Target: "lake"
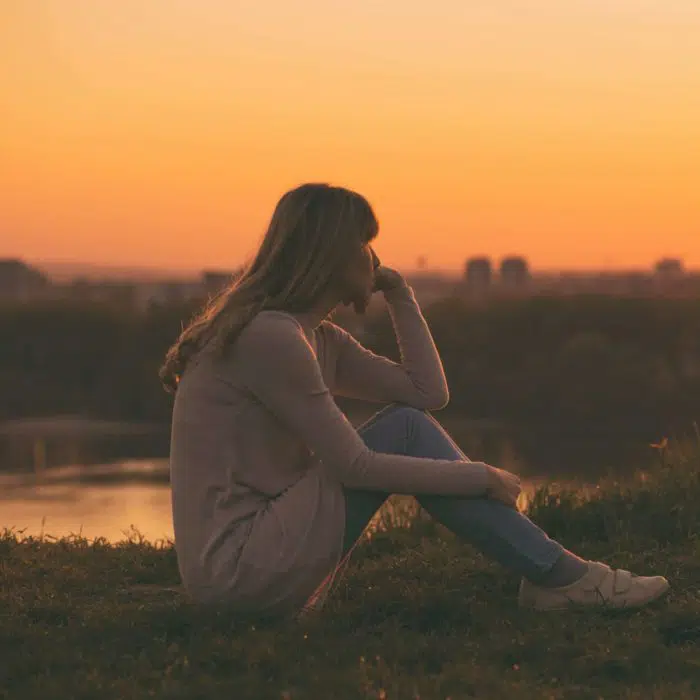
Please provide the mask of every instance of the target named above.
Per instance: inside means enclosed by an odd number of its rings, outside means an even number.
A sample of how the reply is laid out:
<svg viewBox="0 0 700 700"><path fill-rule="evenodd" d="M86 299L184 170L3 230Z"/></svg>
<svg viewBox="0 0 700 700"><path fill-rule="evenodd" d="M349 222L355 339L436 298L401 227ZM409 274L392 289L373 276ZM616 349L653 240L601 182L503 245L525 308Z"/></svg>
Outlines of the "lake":
<svg viewBox="0 0 700 700"><path fill-rule="evenodd" d="M125 540L136 535L135 530L152 543L173 539L170 487L168 481L168 461L163 459L125 461L112 464L60 467L47 470L39 477L31 473L17 474L0 474L0 531L6 528L14 531L22 537L42 535L57 538L73 535L80 535L88 539L103 538L113 543ZM541 480L530 479L524 482L525 500L531 494Z"/></svg>
<svg viewBox="0 0 700 700"><path fill-rule="evenodd" d="M33 475L0 475L0 527L24 531L22 535L63 537L73 534L79 534L91 540L101 536L111 542L127 539L133 526L148 540L153 542L173 538L170 490L167 480L167 460L136 460L109 465L91 465L87 467L64 467L47 470L39 483Z"/></svg>

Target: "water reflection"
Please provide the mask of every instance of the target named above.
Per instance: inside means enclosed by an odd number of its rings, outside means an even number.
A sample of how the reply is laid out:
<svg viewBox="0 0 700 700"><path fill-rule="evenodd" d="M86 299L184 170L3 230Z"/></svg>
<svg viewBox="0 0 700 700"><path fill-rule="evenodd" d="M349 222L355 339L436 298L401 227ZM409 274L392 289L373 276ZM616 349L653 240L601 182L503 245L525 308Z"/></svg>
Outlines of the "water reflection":
<svg viewBox="0 0 700 700"><path fill-rule="evenodd" d="M154 542L173 538L170 490L162 471L167 474L167 463L150 461L136 461L121 464L51 469L38 484L32 475L3 475L0 479L0 529L8 528L23 536L37 536L62 537L72 535L80 535L91 540L102 536L112 543L128 539L134 528L149 541Z"/></svg>
<svg viewBox="0 0 700 700"><path fill-rule="evenodd" d="M19 536L44 536L56 538L79 535L88 539L103 538L113 543L126 540L138 533L152 543L173 539L173 530L167 460L135 460L116 464L64 467L47 470L38 477L32 474L0 474L0 531L5 528L12 530ZM540 480L528 480L524 485L521 507L525 505ZM415 510L412 502L409 511Z"/></svg>

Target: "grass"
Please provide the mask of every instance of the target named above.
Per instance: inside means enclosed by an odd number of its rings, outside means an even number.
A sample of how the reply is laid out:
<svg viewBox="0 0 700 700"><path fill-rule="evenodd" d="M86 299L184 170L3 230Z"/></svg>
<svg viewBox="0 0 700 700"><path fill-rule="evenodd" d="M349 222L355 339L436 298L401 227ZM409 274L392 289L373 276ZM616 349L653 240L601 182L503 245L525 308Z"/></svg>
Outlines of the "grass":
<svg viewBox="0 0 700 700"><path fill-rule="evenodd" d="M669 576L673 588L669 598L636 613L588 612L538 614L517 609L515 599L518 581L421 516L405 502L395 501L382 513L372 536L359 548L351 570L320 617L299 624L234 619L223 613L201 612L166 587L178 584L176 560L170 543L150 544L136 536L117 545L75 538L57 540L24 538L8 531L0 539L0 699L228 698L237 700L325 698L456 699L630 698L683 700L700 697L700 450L686 453L665 449L660 467L625 484L610 481L585 496L551 487L540 490L529 505L532 517L567 546L588 557L604 558L614 565Z"/></svg>

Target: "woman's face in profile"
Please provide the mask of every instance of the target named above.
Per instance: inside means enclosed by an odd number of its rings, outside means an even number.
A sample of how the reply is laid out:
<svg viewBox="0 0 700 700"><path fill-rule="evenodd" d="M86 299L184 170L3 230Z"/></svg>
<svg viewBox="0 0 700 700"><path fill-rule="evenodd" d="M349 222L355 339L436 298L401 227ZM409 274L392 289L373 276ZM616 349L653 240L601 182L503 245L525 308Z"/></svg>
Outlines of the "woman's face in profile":
<svg viewBox="0 0 700 700"><path fill-rule="evenodd" d="M345 274L345 288L343 296L343 303L353 305L357 313L364 313L370 302L373 291L375 270L379 267L380 261L369 242L356 249L356 254L350 256L347 262Z"/></svg>

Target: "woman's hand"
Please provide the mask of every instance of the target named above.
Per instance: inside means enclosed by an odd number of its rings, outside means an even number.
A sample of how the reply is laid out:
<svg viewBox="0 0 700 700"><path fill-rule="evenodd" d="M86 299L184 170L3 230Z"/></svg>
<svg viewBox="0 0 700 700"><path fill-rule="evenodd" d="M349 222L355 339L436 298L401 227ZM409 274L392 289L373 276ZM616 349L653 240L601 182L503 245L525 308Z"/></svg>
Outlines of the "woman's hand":
<svg viewBox="0 0 700 700"><path fill-rule="evenodd" d="M385 292L401 286L406 286L406 281L400 273L390 268L380 265L379 264L374 273L374 279L373 292Z"/></svg>
<svg viewBox="0 0 700 700"><path fill-rule="evenodd" d="M499 501L510 507L515 508L518 496L521 492L521 483L519 477L507 471L495 467L489 466L489 485L486 491L486 496L491 499Z"/></svg>

